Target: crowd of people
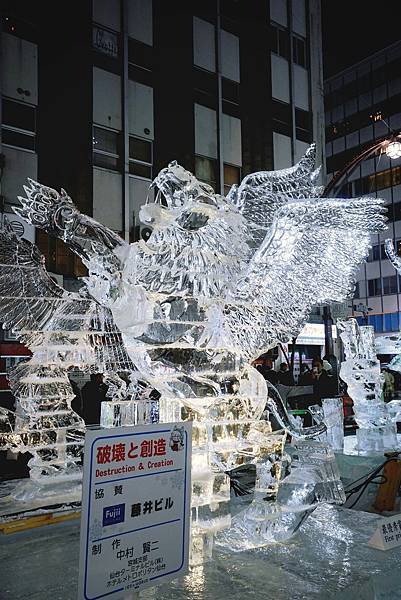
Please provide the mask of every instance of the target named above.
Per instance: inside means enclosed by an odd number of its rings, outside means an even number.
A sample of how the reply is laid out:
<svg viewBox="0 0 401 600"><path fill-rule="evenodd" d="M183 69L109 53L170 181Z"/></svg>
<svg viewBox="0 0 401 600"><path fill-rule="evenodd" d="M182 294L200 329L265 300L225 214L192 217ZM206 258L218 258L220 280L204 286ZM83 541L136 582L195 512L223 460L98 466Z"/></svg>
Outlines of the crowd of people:
<svg viewBox="0 0 401 600"><path fill-rule="evenodd" d="M258 364L256 367L266 380L274 385L295 386L312 386L313 403L321 404L321 399L335 396L337 393L337 380L332 374L332 365L326 360L316 357L313 361L311 370L307 364L303 364L296 384L294 377L286 362L281 363L278 371L274 370L271 364Z"/></svg>

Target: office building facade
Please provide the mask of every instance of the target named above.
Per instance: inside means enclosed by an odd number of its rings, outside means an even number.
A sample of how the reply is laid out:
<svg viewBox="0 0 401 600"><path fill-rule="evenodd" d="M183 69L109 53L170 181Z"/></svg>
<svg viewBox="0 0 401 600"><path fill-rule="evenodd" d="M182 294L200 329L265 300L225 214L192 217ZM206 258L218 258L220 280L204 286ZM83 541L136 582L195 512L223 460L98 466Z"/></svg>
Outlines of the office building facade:
<svg viewBox="0 0 401 600"><path fill-rule="evenodd" d="M1 143L2 167L1 194L3 212L10 213L27 176L58 189L65 188L80 209L132 241L140 237L139 208L146 200L150 181L173 158L221 193L252 171L288 167L296 161L314 139L318 144L318 161L323 161L323 113L320 0L280 0L244 2L233 0L207 0L192 2L152 0L85 0L75 3L47 3L33 7L29 2L12 1L2 15L2 134ZM14 216L13 223L40 246L50 271L67 282L86 272L78 259L74 258L61 241L49 238L40 231L32 232Z"/></svg>
<svg viewBox="0 0 401 600"><path fill-rule="evenodd" d="M384 199L388 212L388 230L372 237L372 246L366 263L360 269L355 291L354 306L359 309L353 312L360 322L372 324L378 334L400 331L401 317L401 282L385 254L384 239L392 237L399 252L401 248L401 159L392 160L381 149L365 160L361 161L355 169L347 171L345 167L358 155L401 129L401 41L381 51L325 81L326 155L327 175L328 181L342 170L346 170L344 176L332 190L339 197L376 196Z"/></svg>
<svg viewBox="0 0 401 600"><path fill-rule="evenodd" d="M324 132L321 125L324 119L320 0L204 0L183 2L176 0L84 0L69 3L5 0L1 24L1 104L0 189L1 209L17 232L37 243L46 260L47 269L58 283L74 291L79 277L87 274L83 265L62 242L32 228L11 212L28 176L56 189L65 188L81 211L93 217L132 242L147 234L139 222L139 208L148 198L150 182L160 169L174 159L222 194L250 172L284 168L294 164L313 140L317 143L318 163L324 162ZM0 390L8 388L4 373L28 351L15 342L11 331L0 338ZM317 353L324 342L323 325L314 341Z"/></svg>

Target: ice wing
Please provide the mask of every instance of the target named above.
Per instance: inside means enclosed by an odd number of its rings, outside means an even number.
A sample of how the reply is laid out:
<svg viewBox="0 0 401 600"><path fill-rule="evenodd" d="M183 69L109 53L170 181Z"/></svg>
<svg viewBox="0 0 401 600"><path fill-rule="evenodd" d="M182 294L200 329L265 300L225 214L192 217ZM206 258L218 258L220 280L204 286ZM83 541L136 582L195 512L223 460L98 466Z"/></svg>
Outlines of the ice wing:
<svg viewBox="0 0 401 600"><path fill-rule="evenodd" d="M26 240L20 238L15 234L10 226L6 224L0 232L0 319L5 329L13 330L24 343L29 343L30 333L44 331L49 320L65 300L66 292L51 279L45 268L43 260L37 247Z"/></svg>
<svg viewBox="0 0 401 600"><path fill-rule="evenodd" d="M110 310L101 306L91 298L84 295L67 292L51 279L46 270L43 259L37 247L28 241L18 237L7 224L0 232L0 321L5 329L12 329L22 342L32 348L41 344L44 332L51 332L62 335L62 343L67 347L79 334L81 354L77 354L77 364L100 371L117 370L134 370Z"/></svg>
<svg viewBox="0 0 401 600"><path fill-rule="evenodd" d="M370 243L370 235L386 228L382 201L376 198L340 199L316 199L305 201L292 201L278 211L270 231L250 262L246 276L242 278L237 288L236 301L244 307L243 312L252 312L257 322L253 332L251 327L245 342L248 354L257 356L260 350L273 345L278 341L287 341L299 334L313 306L319 303L344 300L352 291L358 264L366 257Z"/></svg>
<svg viewBox="0 0 401 600"><path fill-rule="evenodd" d="M316 146L312 144L301 159L295 166L282 170L257 172L250 174L244 178L238 188L234 188L229 192L228 199L235 203L244 217L258 227L269 228L278 210L292 200L298 199L315 198L321 195L323 188L316 185L320 169L315 169L316 153Z"/></svg>

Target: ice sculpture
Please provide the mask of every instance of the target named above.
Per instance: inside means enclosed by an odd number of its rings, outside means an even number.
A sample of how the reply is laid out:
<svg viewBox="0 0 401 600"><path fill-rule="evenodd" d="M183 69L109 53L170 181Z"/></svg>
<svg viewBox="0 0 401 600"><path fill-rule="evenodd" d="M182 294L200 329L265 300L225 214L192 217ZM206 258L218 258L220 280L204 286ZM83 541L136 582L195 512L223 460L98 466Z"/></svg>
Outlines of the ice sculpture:
<svg viewBox="0 0 401 600"><path fill-rule="evenodd" d="M74 395L68 376L68 369L73 366L86 370L134 369L123 347L109 311L102 307L87 295L72 294L59 287L47 274L40 253L31 243L18 237L7 225L0 233L0 310L3 327L17 332L20 340L32 350L32 358L19 364L9 375L10 387L16 399L16 413L0 407L0 448L33 453L33 458L29 461L30 480L17 485L14 496L24 500L37 496L68 495L69 499L80 498L81 464L85 426L84 421L70 408Z"/></svg>
<svg viewBox="0 0 401 600"><path fill-rule="evenodd" d="M148 242L130 244L77 210L69 196L31 181L18 213L34 225L61 239L77 253L88 267L87 293L112 319L118 338L143 381L160 393L159 417L163 422L193 419L193 524L193 563L210 554L215 533L230 526L230 486L226 472L244 463L256 463L257 479L254 502L241 516L256 546L290 535L319 501L343 501L327 448L305 441L325 430L322 424L302 430L291 421L278 393L271 388L268 395L266 382L250 362L276 344L298 336L313 305L320 302L341 301L352 289L357 266L366 256L371 233L384 229L382 201L368 198L344 200L319 198L322 190L316 184L319 170L314 170L315 152L313 145L296 166L279 171L248 174L239 186L233 186L225 198L173 161L162 170L151 185L157 190L156 201L141 208L141 220L154 228ZM283 452L286 430L299 439L298 465L292 476L287 454ZM260 418L267 404L285 430L272 433L270 423ZM292 518L293 507L275 503L283 484L293 491L283 493L290 503L297 502L296 518ZM309 455L319 454L319 467L306 469ZM18 332L20 312L8 323ZM286 521L286 530L276 532L276 523ZM51 325L51 306L45 311ZM134 412L143 418L149 411ZM308 472L306 488L302 474ZM123 387L117 402L123 401ZM5 313L0 302L0 317Z"/></svg>
<svg viewBox="0 0 401 600"><path fill-rule="evenodd" d="M392 419L382 398L382 378L380 368L380 363L376 356L375 345L374 328L370 326L359 326L355 319L337 323L344 346L345 360L341 365L340 376L348 386L348 393L353 400L355 417L358 427L356 432L357 440L356 450L364 453L377 452L397 448L396 426Z"/></svg>
<svg viewBox="0 0 401 600"><path fill-rule="evenodd" d="M315 438L318 439L329 444L329 445L333 450L342 451L344 444L344 411L342 398L326 398L322 400L322 406L316 405L310 406L309 409L315 420L322 422L326 425L326 431Z"/></svg>

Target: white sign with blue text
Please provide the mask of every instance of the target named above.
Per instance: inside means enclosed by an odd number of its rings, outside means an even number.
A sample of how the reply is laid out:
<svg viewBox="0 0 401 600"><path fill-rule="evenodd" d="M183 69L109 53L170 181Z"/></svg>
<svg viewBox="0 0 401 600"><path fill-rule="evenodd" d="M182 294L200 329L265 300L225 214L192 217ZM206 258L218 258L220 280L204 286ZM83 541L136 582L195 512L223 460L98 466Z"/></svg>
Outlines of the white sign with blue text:
<svg viewBox="0 0 401 600"><path fill-rule="evenodd" d="M78 599L93 600L104 597L121 598L132 592L181 576L188 571L191 475L191 439L192 427L190 421L170 424L157 424L90 430L86 432L81 527L79 589Z"/></svg>

